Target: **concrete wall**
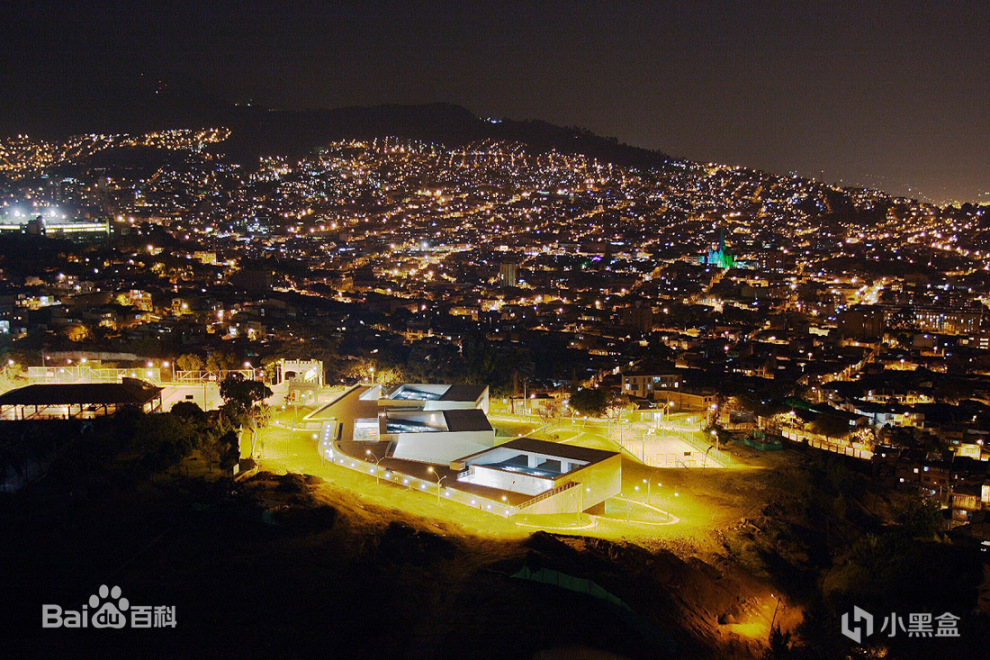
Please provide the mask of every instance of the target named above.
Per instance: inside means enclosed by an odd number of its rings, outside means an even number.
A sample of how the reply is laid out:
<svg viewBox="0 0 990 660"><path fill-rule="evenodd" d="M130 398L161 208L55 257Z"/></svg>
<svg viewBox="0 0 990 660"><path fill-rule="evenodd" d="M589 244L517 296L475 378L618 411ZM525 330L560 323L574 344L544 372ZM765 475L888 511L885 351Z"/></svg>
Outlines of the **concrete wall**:
<svg viewBox="0 0 990 660"><path fill-rule="evenodd" d="M557 479L554 484L555 488L573 481L576 485L542 499L528 506L524 506L511 513L536 514L575 513L583 511L600 510L605 500L619 494L621 490L621 457L617 455L593 465L575 470Z"/></svg>
<svg viewBox="0 0 990 660"><path fill-rule="evenodd" d="M440 464L446 464L455 459L491 448L494 444L494 431L472 431L470 432L434 432L386 434L381 437L382 442L390 440L396 442L393 457L398 458Z"/></svg>
<svg viewBox="0 0 990 660"><path fill-rule="evenodd" d="M522 508L518 513L525 514L544 514L567 513L577 513L589 507L583 507L582 496L582 486L578 485L540 500L531 506Z"/></svg>
<svg viewBox="0 0 990 660"><path fill-rule="evenodd" d="M495 464L512 458L522 453L522 452L510 448L498 447L481 457L466 461L466 465L472 465L479 461L483 460L485 464Z"/></svg>
<svg viewBox="0 0 990 660"><path fill-rule="evenodd" d="M562 485L570 481L576 482L576 486L551 496L522 509L521 513L574 513L594 508L609 498L618 495L621 491L621 457L616 455L603 461L574 471L559 478L556 485Z"/></svg>
<svg viewBox="0 0 990 660"><path fill-rule="evenodd" d="M508 472L476 465L471 468L471 476L458 480L481 485L521 493L534 496L552 489L555 485L553 480L525 474Z"/></svg>
<svg viewBox="0 0 990 660"><path fill-rule="evenodd" d="M620 493L622 484L621 475L621 456L617 454L600 462L574 471L566 475L566 479L578 482L580 488L583 492L582 498L583 502L582 510L586 510L599 503Z"/></svg>
<svg viewBox="0 0 990 660"><path fill-rule="evenodd" d="M691 411L701 411L708 410L710 406L714 401L714 394L698 394L690 393L679 390L660 389L654 391L654 400L658 402L665 402L672 401L676 404L672 413Z"/></svg>
<svg viewBox="0 0 990 660"><path fill-rule="evenodd" d="M323 363L318 360L280 360L279 367L280 382L286 380L286 374L291 372L296 374L296 378L301 382L310 382L317 387L324 387L324 372ZM312 380L306 381L305 376L310 376Z"/></svg>
<svg viewBox="0 0 990 660"><path fill-rule="evenodd" d="M422 406L423 411L445 410L466 409L472 409L479 408L476 402L464 401L424 401ZM393 403L411 403L407 401L403 402L390 402Z"/></svg>
<svg viewBox="0 0 990 660"><path fill-rule="evenodd" d="M383 482L387 481L435 496L437 492L437 485L434 481L420 479L394 471L380 470L372 463L340 454L335 454L331 447L327 447L325 451L325 459L366 475L373 480L377 470ZM497 500L493 500L450 487L445 481L440 494L444 499L460 503L486 512L505 517L519 513L516 508Z"/></svg>
<svg viewBox="0 0 990 660"><path fill-rule="evenodd" d="M213 382L203 384L187 385L165 385L162 394L163 410L167 412L177 403L188 401L194 403L204 410L214 410L220 407L223 402L220 396L218 383Z"/></svg>

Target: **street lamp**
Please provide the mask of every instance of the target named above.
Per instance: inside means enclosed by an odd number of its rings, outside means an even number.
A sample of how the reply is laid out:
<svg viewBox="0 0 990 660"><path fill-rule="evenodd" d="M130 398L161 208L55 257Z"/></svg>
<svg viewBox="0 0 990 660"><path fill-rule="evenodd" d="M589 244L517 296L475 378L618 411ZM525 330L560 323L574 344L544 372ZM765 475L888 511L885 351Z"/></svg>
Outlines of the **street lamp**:
<svg viewBox="0 0 990 660"><path fill-rule="evenodd" d="M713 429L711 432L712 437L713 436L715 444L715 449L717 453L719 450L719 435L717 429Z"/></svg>
<svg viewBox="0 0 990 660"><path fill-rule="evenodd" d="M375 462L376 468L375 472L376 480L376 484L380 484L380 462L386 458L386 455L376 458L370 449L366 449L366 455L371 456Z"/></svg>
<svg viewBox="0 0 990 660"><path fill-rule="evenodd" d="M661 495L663 499L665 509L664 512L668 521L671 519L671 514L669 510L670 506L670 500L668 495L662 493L661 490ZM664 484L657 482L658 488L662 488Z"/></svg>
<svg viewBox="0 0 990 660"><path fill-rule="evenodd" d="M434 470L433 466L429 466L427 471L432 474L437 480L437 500L439 505L441 501L441 495L442 481L447 478L448 475L441 476Z"/></svg>
<svg viewBox="0 0 990 660"><path fill-rule="evenodd" d="M665 496L665 500L667 509L666 512L668 522L672 519L672 514L670 510L671 506L671 501L669 496ZM681 495L675 489L673 494L674 494L675 499ZM662 485L658 483L658 487Z"/></svg>
<svg viewBox="0 0 990 660"><path fill-rule="evenodd" d="M672 400L667 401L665 405L661 407L660 411L660 415L658 421L658 427L657 429L658 433L661 429L661 426L665 426L665 422L669 420L670 413L669 409L673 407L676 403Z"/></svg>

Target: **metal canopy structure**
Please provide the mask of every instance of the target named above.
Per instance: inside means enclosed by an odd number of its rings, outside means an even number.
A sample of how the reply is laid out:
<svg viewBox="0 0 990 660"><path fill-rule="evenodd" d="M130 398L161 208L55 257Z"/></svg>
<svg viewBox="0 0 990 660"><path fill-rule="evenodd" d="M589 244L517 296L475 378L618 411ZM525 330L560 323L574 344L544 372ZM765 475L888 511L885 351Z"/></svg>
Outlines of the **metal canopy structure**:
<svg viewBox="0 0 990 660"><path fill-rule="evenodd" d="M59 419L90 418L114 413L121 407L131 405L139 407L146 412L160 412L162 405L161 388L137 379L126 378L120 383L46 384L36 384L13 390L0 395L0 419L14 420L19 419Z"/></svg>

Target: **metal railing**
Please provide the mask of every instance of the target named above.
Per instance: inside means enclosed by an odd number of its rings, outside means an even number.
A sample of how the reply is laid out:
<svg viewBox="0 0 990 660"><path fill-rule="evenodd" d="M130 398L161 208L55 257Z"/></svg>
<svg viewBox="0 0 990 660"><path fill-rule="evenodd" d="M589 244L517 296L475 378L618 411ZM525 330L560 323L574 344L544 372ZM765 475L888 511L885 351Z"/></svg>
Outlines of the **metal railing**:
<svg viewBox="0 0 990 660"><path fill-rule="evenodd" d="M86 365L75 366L29 367L27 371L27 379L31 384L40 383L116 383L125 377L136 378L156 383L161 382L161 370L157 367L135 367L127 369L119 368L93 367Z"/></svg>
<svg viewBox="0 0 990 660"><path fill-rule="evenodd" d="M780 430L780 435L785 438L792 441L806 444L810 447L821 450L853 457L865 460L872 460L873 456L873 452L867 449L861 449L850 445L838 443L829 442L804 431L788 427L782 427Z"/></svg>
<svg viewBox="0 0 990 660"><path fill-rule="evenodd" d="M699 453L708 454L716 460L721 465L725 466L731 463L731 459L718 449L714 449L714 444L704 442L695 437L692 433L674 430L673 434L681 440L692 447Z"/></svg>
<svg viewBox="0 0 990 660"><path fill-rule="evenodd" d="M571 481L539 494L528 500L518 505L516 508L520 510L524 508L527 508L541 501L554 495L558 494L578 485L578 483Z"/></svg>

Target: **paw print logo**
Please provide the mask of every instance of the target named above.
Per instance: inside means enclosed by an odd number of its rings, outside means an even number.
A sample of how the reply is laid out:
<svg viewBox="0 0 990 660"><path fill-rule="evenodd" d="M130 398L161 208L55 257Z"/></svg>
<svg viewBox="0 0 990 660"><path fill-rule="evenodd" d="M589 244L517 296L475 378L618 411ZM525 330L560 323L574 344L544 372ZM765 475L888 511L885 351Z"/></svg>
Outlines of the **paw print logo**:
<svg viewBox="0 0 990 660"><path fill-rule="evenodd" d="M90 608L94 610L91 620L93 628L113 628L120 629L125 627L127 623L127 617L125 613L130 607L129 601L125 598L121 598L121 590L119 586L109 588L105 585L101 585L97 594L90 596L89 601Z"/></svg>

